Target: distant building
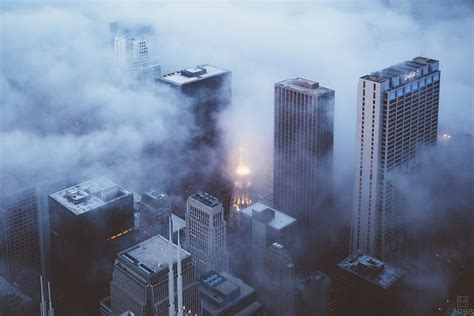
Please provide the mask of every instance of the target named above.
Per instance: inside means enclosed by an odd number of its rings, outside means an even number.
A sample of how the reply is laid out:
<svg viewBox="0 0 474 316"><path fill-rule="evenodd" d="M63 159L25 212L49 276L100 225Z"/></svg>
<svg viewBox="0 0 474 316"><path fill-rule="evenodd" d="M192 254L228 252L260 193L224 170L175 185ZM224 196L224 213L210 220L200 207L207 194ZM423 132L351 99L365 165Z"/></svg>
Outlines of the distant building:
<svg viewBox="0 0 474 316"><path fill-rule="evenodd" d="M167 195L157 190L150 190L143 194L139 203L140 223L140 231L150 237L160 234L164 236L168 236L168 220L171 213L171 208L170 201Z"/></svg>
<svg viewBox="0 0 474 316"><path fill-rule="evenodd" d="M205 64L166 74L156 80L159 85L168 87L185 97L182 101L182 106L191 116L186 124L191 127L193 136L183 150L175 155L175 163L170 171L182 174L183 170L182 166L187 166L186 170L190 170L182 183L175 184L175 194L181 194L185 199L195 192L208 192L218 198L223 205L227 219L232 191L232 182L229 177L229 164L227 160L227 148L223 145L222 131L218 121L220 113L231 105L232 94L231 79L231 72L214 66Z"/></svg>
<svg viewBox="0 0 474 316"><path fill-rule="evenodd" d="M169 315L169 272L169 241L160 234L136 245L120 253L117 257L114 267L113 278L110 284L110 309L113 315L120 315L124 312L129 311L139 316ZM192 315L199 313L198 284L195 271L195 266L190 254L184 250L180 250L180 256L182 265L183 295L184 310ZM173 244L171 254L174 276L173 282L176 283L178 270L177 263L177 246ZM173 293L177 294L179 288L175 287Z"/></svg>
<svg viewBox="0 0 474 316"><path fill-rule="evenodd" d="M39 230L40 225L39 220L37 194L36 189L28 184L22 182L16 178L4 176L0 181L0 276L4 278L9 282L17 287L36 302L39 297L39 276L41 272L40 241Z"/></svg>
<svg viewBox="0 0 474 316"><path fill-rule="evenodd" d="M117 68L121 73L133 76L143 80L147 78L152 79L157 78L161 76L161 66L158 64L153 64L150 62L150 58L146 41L141 39L130 38L121 36L115 36L114 41L115 64Z"/></svg>
<svg viewBox="0 0 474 316"><path fill-rule="evenodd" d="M415 239L406 229L405 211L407 206L397 182L400 176L412 175L420 169L422 155L420 154L424 148L435 145L437 140L440 80L439 61L422 57L417 57L411 60L368 75L362 76L359 80L357 106L357 138L354 207L352 219L351 253L363 252L389 263L399 265L415 253Z"/></svg>
<svg viewBox="0 0 474 316"><path fill-rule="evenodd" d="M55 308L58 314L78 315L99 314L99 300L107 296L109 284L112 274L114 260L118 252L132 244L134 222L133 211L133 197L132 193L105 178L97 178L48 195L51 226L52 279L51 283L54 291Z"/></svg>
<svg viewBox="0 0 474 316"><path fill-rule="evenodd" d="M298 281L296 287L297 285L296 315L311 315L328 316L330 311L330 301L331 279L326 275L318 271L312 273L303 279Z"/></svg>
<svg viewBox="0 0 474 316"><path fill-rule="evenodd" d="M290 316L295 315L295 268L291 258L284 246L278 243L273 243L267 250L265 254L264 265L264 281L263 286L260 290L259 288L261 300L264 305L265 314L279 316Z"/></svg>
<svg viewBox="0 0 474 316"><path fill-rule="evenodd" d="M249 229L248 233L250 237L247 244L247 252L251 257L251 276L248 276L252 281L258 292L263 281L264 271L264 260L266 250L275 242L285 245L289 250L293 245L295 240L296 228L296 220L293 218L283 213L269 207L263 203L257 202L242 210L248 224ZM241 255L245 258L245 253Z"/></svg>
<svg viewBox="0 0 474 316"><path fill-rule="evenodd" d="M273 171L274 193L273 197L275 208L297 219L299 227L304 235L315 239L320 227L331 224L323 220L326 215L321 207L331 192L334 127L334 103L335 91L321 86L317 82L300 78L283 80L275 84L275 95L274 162Z"/></svg>
<svg viewBox="0 0 474 316"><path fill-rule="evenodd" d="M186 242L185 247L191 254L196 263L196 272L200 275L210 271L216 271L220 272L228 270L228 258L226 240L226 224L222 205L216 197L206 193L196 193L189 197L187 202L186 223Z"/></svg>
<svg viewBox="0 0 474 316"><path fill-rule="evenodd" d="M241 214L242 209L248 206L252 203L252 194L251 181L250 170L245 164L243 160L243 150L244 149L240 148L240 153L239 164L236 170L235 175L234 186L232 194L232 198L230 208L229 225L232 229L239 230L243 230L242 212Z"/></svg>
<svg viewBox="0 0 474 316"><path fill-rule="evenodd" d="M402 284L401 280L404 274L402 270L364 254L354 254L345 259L338 264L338 268L334 284L334 303L333 307L334 311L334 315L347 315L351 314L372 315L405 315L401 301Z"/></svg>
<svg viewBox="0 0 474 316"><path fill-rule="evenodd" d="M256 300L256 293L254 289L246 284L241 280L226 272L217 273L212 271L202 276L199 288L201 301L201 315L206 316L230 316L237 315L244 316L263 315L263 311L262 304Z"/></svg>
<svg viewBox="0 0 474 316"><path fill-rule="evenodd" d="M34 306L31 299L20 291L20 290L12 285L7 281L4 278L0 277L0 315L11 316L20 316L36 314L34 311Z"/></svg>
<svg viewBox="0 0 474 316"><path fill-rule="evenodd" d="M270 161L259 169L255 170L252 176L252 190L255 202L261 202L266 205L273 207L274 206L273 197L273 161Z"/></svg>

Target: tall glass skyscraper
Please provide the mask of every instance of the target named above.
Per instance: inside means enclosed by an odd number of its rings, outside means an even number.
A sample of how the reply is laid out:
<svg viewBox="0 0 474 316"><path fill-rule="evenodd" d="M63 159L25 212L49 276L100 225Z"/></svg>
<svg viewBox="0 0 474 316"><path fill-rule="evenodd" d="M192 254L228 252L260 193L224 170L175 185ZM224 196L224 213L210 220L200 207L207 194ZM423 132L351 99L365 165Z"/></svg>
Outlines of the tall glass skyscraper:
<svg viewBox="0 0 474 316"><path fill-rule="evenodd" d="M421 167L420 150L427 146L435 145L437 140L440 74L438 60L421 57L417 57L413 59L372 74L361 76L358 83L355 197L352 222L351 243L351 253L360 251L393 264L400 264L414 251L414 244L406 229L405 220L406 202L397 184L400 176L412 174Z"/></svg>
<svg viewBox="0 0 474 316"><path fill-rule="evenodd" d="M275 84L274 141L274 194L273 198L275 208L297 219L299 227L306 233L315 233L320 223L318 213L318 208L323 198L329 191L331 180L334 115L334 103L335 91L321 86L316 82L300 78L281 81Z"/></svg>

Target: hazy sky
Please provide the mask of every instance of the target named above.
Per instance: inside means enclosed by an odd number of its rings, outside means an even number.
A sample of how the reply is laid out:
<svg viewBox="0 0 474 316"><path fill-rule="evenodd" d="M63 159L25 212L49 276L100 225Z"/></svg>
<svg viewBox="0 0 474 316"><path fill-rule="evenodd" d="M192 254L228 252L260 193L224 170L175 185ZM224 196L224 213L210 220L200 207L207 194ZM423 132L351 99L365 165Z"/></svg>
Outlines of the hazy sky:
<svg viewBox="0 0 474 316"><path fill-rule="evenodd" d="M113 69L113 52L110 47L109 21L118 21L151 24L156 33L147 37L153 58L160 62L164 73L204 63L209 63L231 70L233 75L233 107L221 117L231 153L235 153L238 143L244 142L255 166L257 161L267 163L271 155L273 123L273 84L286 78L298 76L314 80L336 91L335 136L335 153L336 179L340 182L352 181L355 132L356 86L360 76L420 55L440 60L441 80L440 131L472 133L473 113L473 5L468 1L445 4L428 2L371 1L285 2L255 1L162 2L108 1L102 3L69 1L49 3L15 1L3 3L1 13L1 73L0 170L36 175L53 171L77 172L82 175L110 174L126 183L131 181L129 175L141 176L140 152L149 141L160 142L171 139L179 143L186 139L188 128L184 122L179 99L160 92L154 86L132 89L121 83ZM113 168L115 160L126 161L127 170ZM160 170L160 176L166 176L166 170Z"/></svg>

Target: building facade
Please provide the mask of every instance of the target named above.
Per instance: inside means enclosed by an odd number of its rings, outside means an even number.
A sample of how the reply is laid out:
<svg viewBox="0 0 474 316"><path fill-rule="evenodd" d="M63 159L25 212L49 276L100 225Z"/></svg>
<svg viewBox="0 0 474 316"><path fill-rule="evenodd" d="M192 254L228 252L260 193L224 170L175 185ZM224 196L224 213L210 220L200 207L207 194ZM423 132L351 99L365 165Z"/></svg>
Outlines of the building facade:
<svg viewBox="0 0 474 316"><path fill-rule="evenodd" d="M226 239L226 224L222 204L212 195L205 193L196 193L189 197L187 201L186 224L186 242L185 247L191 254L196 263L196 272L200 275L210 271L215 271L220 272L228 270L228 259Z"/></svg>
<svg viewBox="0 0 474 316"><path fill-rule="evenodd" d="M185 312L194 315L199 313L198 282L195 271L195 266L190 254L186 251L178 248L174 243L169 252L169 241L161 235L157 235L132 247L118 254L114 267L113 278L110 284L110 308L112 315L120 315L128 310L137 316L169 315L169 308L170 304L169 297L169 258L171 252L172 272L174 277L173 284L178 282L178 253L181 259L182 271L182 281L183 305ZM178 287L173 287L174 298L178 293ZM105 314L107 308L103 308Z"/></svg>
<svg viewBox="0 0 474 316"><path fill-rule="evenodd" d="M330 299L331 281L330 277L319 271L316 271L302 279L297 281L296 315L313 315L328 316L330 311Z"/></svg>
<svg viewBox="0 0 474 316"><path fill-rule="evenodd" d="M168 235L168 220L171 215L171 205L168 196L164 193L157 190L151 190L146 192L141 196L141 200L138 204L140 219L140 233L149 238L159 234L166 236Z"/></svg>
<svg viewBox="0 0 474 316"><path fill-rule="evenodd" d="M31 298L24 294L19 289L8 282L4 278L0 277L0 315L13 316L19 316L36 314L34 308L37 304L33 304Z"/></svg>
<svg viewBox="0 0 474 316"><path fill-rule="evenodd" d="M164 75L156 81L161 86L169 87L183 97L182 106L190 116L185 123L191 128L193 136L189 142L174 156L176 163L170 166L172 172L183 174L183 166L188 166L183 182L173 184L173 193L182 195L184 199L196 192L207 192L218 198L222 202L227 219L232 192L232 181L229 175L229 163L227 159L227 150L223 143L221 128L218 123L219 114L231 105L232 94L231 79L231 72L211 65L201 65L186 69Z"/></svg>
<svg viewBox="0 0 474 316"><path fill-rule="evenodd" d="M147 44L145 40L125 37L121 36L114 36L114 45L115 63L118 70L122 73L131 75L141 79L148 78L153 79L161 76L161 66L158 64L151 64Z"/></svg>
<svg viewBox="0 0 474 316"><path fill-rule="evenodd" d="M424 147L435 145L437 139L440 77L439 62L428 58L418 57L412 60L360 78L358 86L355 189L351 239L351 253L359 251L396 265L400 264L413 253L415 247L413 239L406 230L405 215L406 204L399 185L400 178L416 173L421 164L420 153Z"/></svg>
<svg viewBox="0 0 474 316"><path fill-rule="evenodd" d="M275 84L274 117L274 167L273 171L274 191L274 207L297 219L300 227L307 236L312 236L317 230L318 225L324 225L321 221L322 204L331 192L332 161L334 124L334 100L335 94L333 90L320 86L317 82L300 78L281 81Z"/></svg>
<svg viewBox="0 0 474 316"><path fill-rule="evenodd" d="M130 246L133 242L134 213L132 193L105 178L96 178L48 195L49 200L51 239L52 289L54 293L54 305L58 314L77 315L99 314L99 301L108 295L109 284L112 276L114 260L118 252Z"/></svg>
<svg viewBox="0 0 474 316"><path fill-rule="evenodd" d="M262 304L256 300L256 291L241 280L226 272L219 273L211 271L202 276L199 288L201 303L201 311L200 315L205 316L232 316L236 315L245 316L263 315L263 311Z"/></svg>
<svg viewBox="0 0 474 316"><path fill-rule="evenodd" d="M244 163L243 158L243 150L244 149L240 148L240 154L239 163L235 173L234 186L232 194L232 198L230 208L229 222L229 226L233 229L238 231L243 229L242 212L241 214L242 209L252 204L253 195L252 189L252 185L249 167Z"/></svg>
<svg viewBox="0 0 474 316"><path fill-rule="evenodd" d="M264 283L259 296L264 306L265 313L269 315L282 316L290 316L295 315L295 268L291 258L284 246L278 243L274 243L266 250L264 262Z"/></svg>

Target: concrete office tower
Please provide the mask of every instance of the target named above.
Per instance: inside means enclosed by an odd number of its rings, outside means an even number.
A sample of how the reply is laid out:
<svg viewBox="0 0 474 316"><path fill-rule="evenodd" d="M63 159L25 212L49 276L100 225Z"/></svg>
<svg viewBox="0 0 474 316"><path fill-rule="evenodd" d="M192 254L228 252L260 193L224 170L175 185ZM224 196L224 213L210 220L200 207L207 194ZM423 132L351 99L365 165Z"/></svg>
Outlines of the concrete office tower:
<svg viewBox="0 0 474 316"><path fill-rule="evenodd" d="M220 272L228 270L228 257L226 243L226 221L225 223L222 204L213 196L207 193L196 193L189 197L187 201L186 224L186 242L185 247L191 254L196 263L196 272L200 275L213 270Z"/></svg>
<svg viewBox="0 0 474 316"><path fill-rule="evenodd" d="M105 178L95 178L95 179L79 184L49 195L49 202L51 229L52 278L51 283L53 287L56 313L60 315L96 315L99 311L99 303L100 299L108 296L108 290L113 268L114 259L119 251L131 245L133 241L134 214L132 193Z"/></svg>
<svg viewBox="0 0 474 316"><path fill-rule="evenodd" d="M316 271L302 279L297 281L297 285L296 315L313 315L328 316L330 309L330 301L331 279L326 275L318 271Z"/></svg>
<svg viewBox="0 0 474 316"><path fill-rule="evenodd" d="M265 254L264 265L264 285L259 295L264 306L265 313L269 315L282 316L288 316L295 315L295 268L291 258L284 246L278 243L273 243L267 250Z"/></svg>
<svg viewBox="0 0 474 316"><path fill-rule="evenodd" d="M199 65L199 66L167 74L156 80L160 85L169 87L184 97L182 105L186 112L191 114L190 121L185 123L192 128L193 137L175 156L175 164L171 166L171 172L183 174L183 166L187 166L188 173L183 181L174 185L174 194L180 194L185 198L196 192L208 192L218 198L223 204L227 219L232 192L232 182L229 177L229 167L227 151L222 139L222 132L218 122L220 113L230 106L232 94L231 83L231 72L211 65Z"/></svg>
<svg viewBox="0 0 474 316"><path fill-rule="evenodd" d="M36 189L16 178L5 175L0 180L0 276L16 286L36 303L39 298L39 277L41 270L39 228L38 214L37 195Z"/></svg>
<svg viewBox="0 0 474 316"><path fill-rule="evenodd" d="M140 232L149 238L158 234L165 236L168 236L168 221L171 214L171 208L170 201L167 195L157 190L153 189L144 193L142 196L138 206L140 217Z"/></svg>
<svg viewBox="0 0 474 316"><path fill-rule="evenodd" d="M333 305L334 315L366 315L370 316L383 315L407 315L412 314L404 311L404 305L401 301L402 297L408 297L401 281L404 274L402 270L364 254L359 254L351 255L339 263L337 269L337 273L335 278L333 291L334 295L334 303Z"/></svg>
<svg viewBox="0 0 474 316"><path fill-rule="evenodd" d="M238 230L243 228L241 218L242 217L241 210L246 207L252 203L251 188L250 170L243 160L243 150L244 149L240 148L240 152L239 163L235 173L234 187L233 190L231 204L230 208L229 225L231 228Z"/></svg>
<svg viewBox="0 0 474 316"><path fill-rule="evenodd" d="M252 316L263 315L263 311L262 304L256 300L256 291L241 280L226 272L216 273L214 270L201 277L199 289L201 304L201 308L200 315L215 316Z"/></svg>
<svg viewBox="0 0 474 316"><path fill-rule="evenodd" d="M14 286L6 280L0 276L0 315L10 316L14 316L33 315L37 314L36 305L33 304L31 298L24 294L21 290Z"/></svg>
<svg viewBox="0 0 474 316"><path fill-rule="evenodd" d="M131 75L141 79L147 79L145 78L153 79L161 76L161 66L155 63L151 64L147 45L145 40L124 37L122 36L116 36L114 39L114 43L115 63L118 70L122 73Z"/></svg>
<svg viewBox="0 0 474 316"><path fill-rule="evenodd" d="M169 293L168 288L169 276L169 241L160 234L119 253L114 266L113 278L110 284L111 315L119 315L126 311L131 311L137 316L169 315ZM195 272L195 266L190 254L184 250L179 251L182 264L183 296L183 306L185 311L193 315L199 313L198 283ZM178 247L172 243L172 270L177 272ZM177 297L177 287L174 287L174 292ZM173 272L175 281L178 273Z"/></svg>
<svg viewBox="0 0 474 316"><path fill-rule="evenodd" d="M360 78L358 86L355 189L351 239L351 253L359 251L393 264L398 265L411 255L415 246L405 227L405 211L406 205L397 186L397 176L415 174L420 165L420 152L424 147L435 145L437 139L440 74L438 61L418 56L412 60Z"/></svg>
<svg viewBox="0 0 474 316"><path fill-rule="evenodd" d="M288 79L275 84L274 139L274 207L290 215L298 220L298 225L306 235L313 236L327 223L322 220L327 215L322 208L322 202L326 199L331 190L333 140L334 128L334 91L321 86L316 82L300 78Z"/></svg>
<svg viewBox="0 0 474 316"><path fill-rule="evenodd" d="M247 222L247 227L249 227L249 233L250 237L247 244L250 245L251 251L246 250L251 256L251 271L251 275L247 275L247 278L251 279L253 284L258 291L262 285L264 273L264 263L265 251L275 242L285 245L290 250L294 245L296 230L296 220L293 218L283 213L269 207L263 203L257 202L242 210ZM243 253L242 258L247 257Z"/></svg>

